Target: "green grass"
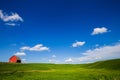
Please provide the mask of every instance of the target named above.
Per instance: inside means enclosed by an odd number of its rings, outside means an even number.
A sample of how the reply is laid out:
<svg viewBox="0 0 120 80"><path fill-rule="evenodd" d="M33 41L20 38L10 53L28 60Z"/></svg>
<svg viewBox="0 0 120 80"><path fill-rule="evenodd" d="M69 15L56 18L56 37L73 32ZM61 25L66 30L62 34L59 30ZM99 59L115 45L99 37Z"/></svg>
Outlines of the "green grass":
<svg viewBox="0 0 120 80"><path fill-rule="evenodd" d="M0 80L120 80L120 59L114 59L116 60L111 60L98 62L90 64L18 64L4 63L0 63Z"/></svg>

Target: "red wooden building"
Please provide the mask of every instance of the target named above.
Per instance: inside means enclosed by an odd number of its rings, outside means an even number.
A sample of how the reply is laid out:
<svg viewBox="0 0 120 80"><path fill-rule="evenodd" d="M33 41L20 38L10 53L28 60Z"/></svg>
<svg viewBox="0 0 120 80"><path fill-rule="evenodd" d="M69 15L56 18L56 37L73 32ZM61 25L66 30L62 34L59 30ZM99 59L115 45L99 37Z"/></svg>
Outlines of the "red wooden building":
<svg viewBox="0 0 120 80"><path fill-rule="evenodd" d="M14 55L10 58L9 57L9 62L14 63L21 63L21 60L18 56Z"/></svg>

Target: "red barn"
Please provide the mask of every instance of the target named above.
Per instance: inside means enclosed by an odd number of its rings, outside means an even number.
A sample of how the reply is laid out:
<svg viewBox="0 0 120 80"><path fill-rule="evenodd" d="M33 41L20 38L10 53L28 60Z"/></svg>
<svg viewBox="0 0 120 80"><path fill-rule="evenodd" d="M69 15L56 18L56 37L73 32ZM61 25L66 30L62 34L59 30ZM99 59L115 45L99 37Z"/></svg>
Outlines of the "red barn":
<svg viewBox="0 0 120 80"><path fill-rule="evenodd" d="M12 56L10 59L9 57L9 62L14 63L21 63L21 59L17 56L16 55Z"/></svg>

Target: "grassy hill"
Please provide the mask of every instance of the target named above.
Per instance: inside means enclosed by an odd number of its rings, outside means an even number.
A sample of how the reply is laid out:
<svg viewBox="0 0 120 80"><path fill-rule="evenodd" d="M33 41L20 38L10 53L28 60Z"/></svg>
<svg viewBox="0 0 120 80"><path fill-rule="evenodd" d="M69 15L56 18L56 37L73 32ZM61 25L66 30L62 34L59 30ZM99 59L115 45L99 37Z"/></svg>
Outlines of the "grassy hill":
<svg viewBox="0 0 120 80"><path fill-rule="evenodd" d="M112 60L102 61L90 64L18 64L4 63L0 63L0 80L120 80L120 59L116 59Z"/></svg>
<svg viewBox="0 0 120 80"><path fill-rule="evenodd" d="M120 59L112 59L114 60L109 60L96 62L92 64L88 64L90 65L87 67L94 68L99 69L97 68L101 69L104 68L105 69L118 70L120 70Z"/></svg>

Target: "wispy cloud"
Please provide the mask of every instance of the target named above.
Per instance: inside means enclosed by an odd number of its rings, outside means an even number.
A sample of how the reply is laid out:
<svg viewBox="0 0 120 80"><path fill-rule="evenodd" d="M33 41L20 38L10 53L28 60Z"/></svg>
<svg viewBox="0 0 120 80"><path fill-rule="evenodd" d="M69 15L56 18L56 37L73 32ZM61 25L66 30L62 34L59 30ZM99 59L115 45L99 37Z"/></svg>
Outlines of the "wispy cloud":
<svg viewBox="0 0 120 80"><path fill-rule="evenodd" d="M32 47L26 46L19 48L24 51L24 50L33 51L49 51L49 48L44 46L42 45L44 44L38 44Z"/></svg>
<svg viewBox="0 0 120 80"><path fill-rule="evenodd" d="M20 56L25 56L27 54L24 52L16 52L15 55Z"/></svg>
<svg viewBox="0 0 120 80"><path fill-rule="evenodd" d="M102 28L94 28L93 33L92 31L91 35L95 35L104 33L108 32L108 29L104 27L100 27Z"/></svg>
<svg viewBox="0 0 120 80"><path fill-rule="evenodd" d="M85 41L77 41L71 45L73 46L71 47L76 47L83 46L85 43Z"/></svg>
<svg viewBox="0 0 120 80"><path fill-rule="evenodd" d="M5 23L5 25L14 26L18 25L19 27L19 24L13 23Z"/></svg>
<svg viewBox="0 0 120 80"><path fill-rule="evenodd" d="M1 10L0 11L0 18L4 23L5 21L5 25L14 26L18 23L15 22L23 22L23 21L22 17L18 16L20 15L18 14L15 12L16 13L11 12L11 15L9 15Z"/></svg>
<svg viewBox="0 0 120 80"><path fill-rule="evenodd" d="M92 61L102 60L109 59L120 58L120 43L117 43L117 44L110 46L105 46L98 48L96 48L92 50L88 50L84 53L81 53L83 56L79 58L78 57L79 61L83 62Z"/></svg>

